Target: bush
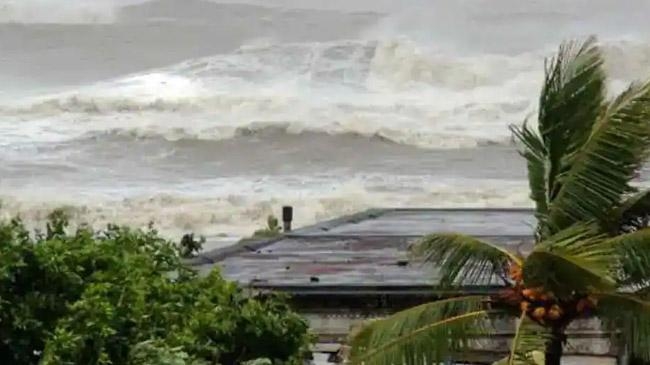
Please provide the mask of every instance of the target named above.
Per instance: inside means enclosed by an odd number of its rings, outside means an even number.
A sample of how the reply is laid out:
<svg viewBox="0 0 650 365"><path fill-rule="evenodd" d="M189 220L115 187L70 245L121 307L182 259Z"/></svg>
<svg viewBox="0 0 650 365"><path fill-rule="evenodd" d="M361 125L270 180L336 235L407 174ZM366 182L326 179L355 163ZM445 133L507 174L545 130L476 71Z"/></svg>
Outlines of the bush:
<svg viewBox="0 0 650 365"><path fill-rule="evenodd" d="M276 296L250 298L234 284L223 279L217 270L202 278L182 264L183 247L162 239L152 227L145 231L113 226L98 232L83 226L70 235L64 213L56 212L51 216L45 233L30 234L19 219L0 224L0 364L106 364L121 365L168 364L173 365L236 364L261 358L269 359L274 364L299 363L310 342L307 323L289 309L284 299Z"/></svg>
<svg viewBox="0 0 650 365"><path fill-rule="evenodd" d="M252 239L269 238L273 238L278 237L282 234L278 219L272 215L267 216L267 225L265 228L257 230L253 233Z"/></svg>

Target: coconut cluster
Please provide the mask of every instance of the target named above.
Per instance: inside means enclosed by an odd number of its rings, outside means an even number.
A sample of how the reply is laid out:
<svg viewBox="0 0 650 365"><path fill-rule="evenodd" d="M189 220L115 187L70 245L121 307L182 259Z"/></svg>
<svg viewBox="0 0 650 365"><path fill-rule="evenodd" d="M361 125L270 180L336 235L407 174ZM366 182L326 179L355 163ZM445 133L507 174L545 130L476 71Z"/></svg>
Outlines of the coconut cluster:
<svg viewBox="0 0 650 365"><path fill-rule="evenodd" d="M558 303L553 293L544 291L543 288L526 288L521 291L521 294L523 299L520 304L520 309L533 318L539 321L548 320L555 321L561 318L564 312Z"/></svg>
<svg viewBox="0 0 650 365"><path fill-rule="evenodd" d="M526 287L523 281L522 267L512 264L509 269L509 276L514 281L515 285L507 290L502 298L514 305L518 304L521 311L526 313L531 318L541 323L559 321L566 315L575 316L581 316L587 314L596 307L597 303L596 299L589 296L585 296L568 300L559 300L553 292L546 290L542 287Z"/></svg>

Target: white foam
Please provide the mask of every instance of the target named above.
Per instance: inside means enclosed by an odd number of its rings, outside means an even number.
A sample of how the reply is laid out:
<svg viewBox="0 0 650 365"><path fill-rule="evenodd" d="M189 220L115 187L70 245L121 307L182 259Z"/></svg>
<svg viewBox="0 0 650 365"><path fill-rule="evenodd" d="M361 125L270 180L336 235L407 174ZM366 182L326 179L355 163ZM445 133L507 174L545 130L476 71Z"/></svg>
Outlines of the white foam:
<svg viewBox="0 0 650 365"><path fill-rule="evenodd" d="M2 204L0 212L6 218L18 213L34 227L42 224L47 214L54 208L65 206L76 223L87 222L98 228L110 222L135 226L144 226L152 220L165 236L178 237L188 231L214 236L223 235L246 236L264 224L266 217L270 214L278 215L281 205L290 204L296 208L295 225L300 226L372 207L390 206L399 207L529 207L528 191L525 182L517 182L481 180L444 179L423 176L415 177L399 177L402 192L383 190L381 186L395 184L381 176L362 176L326 181L317 177L294 177L295 182L273 179L234 179L230 181L220 180L219 184L193 185L193 192L180 193L176 192L137 195L117 200L108 195L86 194L58 187L55 193L45 188L11 192L11 196L0 197Z"/></svg>

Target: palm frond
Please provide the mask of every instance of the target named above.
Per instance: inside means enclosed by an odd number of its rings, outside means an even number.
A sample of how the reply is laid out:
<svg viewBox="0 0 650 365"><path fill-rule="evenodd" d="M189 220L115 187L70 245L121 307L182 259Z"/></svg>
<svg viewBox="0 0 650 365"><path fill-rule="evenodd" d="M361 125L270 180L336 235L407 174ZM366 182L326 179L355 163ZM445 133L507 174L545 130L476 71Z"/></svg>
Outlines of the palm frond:
<svg viewBox="0 0 650 365"><path fill-rule="evenodd" d="M621 331L619 340L622 345L627 346L630 351L632 356L646 361L650 361L650 302L636 296L632 295L616 293L609 293L598 295L597 316L606 322L611 328L615 328Z"/></svg>
<svg viewBox="0 0 650 365"><path fill-rule="evenodd" d="M350 360L353 364L376 365L420 365L426 363L439 363L449 359L453 355L469 348L474 337L488 333L486 325L488 312L485 308L486 297L474 296L448 299L422 305L397 313L387 318L370 322L355 335L351 342Z"/></svg>
<svg viewBox="0 0 650 365"><path fill-rule="evenodd" d="M573 291L584 292L595 288L602 289L611 289L615 286L614 273L616 260L612 260L615 250L605 236L599 233L599 228L594 225L577 225L560 232L535 246L533 250L524 263L523 268L524 280L527 286L539 286L549 289L559 296L570 296Z"/></svg>
<svg viewBox="0 0 650 365"><path fill-rule="evenodd" d="M556 56L547 63L545 71L545 79L540 98L538 117L539 131L547 152L548 163L547 180L547 187L548 201L553 201L560 188L558 177L568 168L564 162L564 157L581 148L587 140L592 127L601 111L605 95L605 74L603 68L603 58L593 36L582 43L574 42L566 42L561 45Z"/></svg>
<svg viewBox="0 0 650 365"><path fill-rule="evenodd" d="M509 356L507 358L506 365L540 365L539 357L535 355L545 352L547 343L551 340L551 335L548 329L540 326L529 318L524 311L521 315L517 323L515 334L511 343ZM545 363L542 360L541 364Z"/></svg>
<svg viewBox="0 0 650 365"><path fill-rule="evenodd" d="M521 266L521 259L507 250L496 245L469 236L458 234L434 234L423 237L414 247L413 254L424 259L424 263L433 263L440 276L440 282L441 286L454 285L486 284L496 275L504 276L510 261Z"/></svg>
<svg viewBox="0 0 650 365"><path fill-rule="evenodd" d="M526 159L527 163L529 186L531 193L530 197L535 203L535 215L538 221L538 236L543 236L542 230L545 224L548 208L547 173L547 163L548 153L541 138L531 129L525 120L521 127L511 125L510 128L514 138L518 140L524 147L520 154Z"/></svg>
<svg viewBox="0 0 650 365"><path fill-rule="evenodd" d="M616 209L612 217L613 221L613 228L618 232L622 231L627 232L636 230L647 227L650 217L650 190L644 190L634 194L625 199L618 209Z"/></svg>
<svg viewBox="0 0 650 365"><path fill-rule="evenodd" d="M620 235L608 240L609 243L617 253L611 257L611 261L617 261L618 277L619 285L636 290L645 288L650 285L650 228L646 228L638 231Z"/></svg>
<svg viewBox="0 0 650 365"><path fill-rule="evenodd" d="M617 206L624 195L633 191L630 183L648 156L650 144L650 84L634 84L611 103L595 124L589 137L580 150L563 158L570 169L557 178L560 187L549 205L548 224L556 231L566 228L577 222L593 221L606 222L611 212L611 207Z"/></svg>

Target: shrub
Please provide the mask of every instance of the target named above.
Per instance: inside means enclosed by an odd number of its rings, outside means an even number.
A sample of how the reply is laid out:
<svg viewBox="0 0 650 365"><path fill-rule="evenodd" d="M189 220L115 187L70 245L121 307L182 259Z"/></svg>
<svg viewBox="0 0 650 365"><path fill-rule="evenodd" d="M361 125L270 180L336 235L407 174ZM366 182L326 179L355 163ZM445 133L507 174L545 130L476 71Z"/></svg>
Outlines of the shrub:
<svg viewBox="0 0 650 365"><path fill-rule="evenodd" d="M235 364L262 358L268 359L275 364L299 363L310 342L307 322L289 309L284 298L276 296L251 297L234 284L223 279L216 269L203 278L182 263L183 247L161 238L153 228L138 230L114 226L98 232L84 226L69 234L66 215L56 211L51 217L45 233L30 234L19 219L0 223L0 364L104 364L123 365L166 364L172 365Z"/></svg>
<svg viewBox="0 0 650 365"><path fill-rule="evenodd" d="M269 215L267 218L267 224L265 228L261 229L255 231L252 237L253 239L266 238L274 238L279 236L282 234L278 219L273 215Z"/></svg>

